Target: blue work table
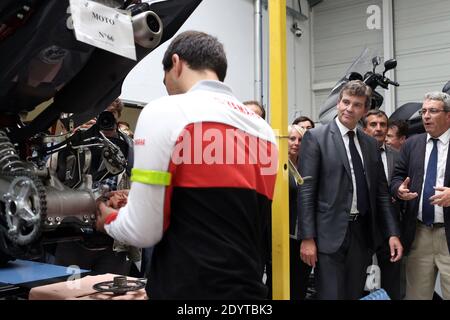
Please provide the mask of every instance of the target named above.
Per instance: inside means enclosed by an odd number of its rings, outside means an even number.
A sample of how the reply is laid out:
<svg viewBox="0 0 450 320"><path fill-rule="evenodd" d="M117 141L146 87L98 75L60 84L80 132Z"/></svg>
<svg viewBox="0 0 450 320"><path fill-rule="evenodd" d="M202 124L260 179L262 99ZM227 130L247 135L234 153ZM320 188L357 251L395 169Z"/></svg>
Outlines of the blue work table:
<svg viewBox="0 0 450 320"><path fill-rule="evenodd" d="M62 281L66 278L78 274L82 276L90 272L89 270L79 269L55 265L32 261L16 259L18 260L11 261L5 266L0 268L0 296L7 296L12 293L28 292L32 287Z"/></svg>

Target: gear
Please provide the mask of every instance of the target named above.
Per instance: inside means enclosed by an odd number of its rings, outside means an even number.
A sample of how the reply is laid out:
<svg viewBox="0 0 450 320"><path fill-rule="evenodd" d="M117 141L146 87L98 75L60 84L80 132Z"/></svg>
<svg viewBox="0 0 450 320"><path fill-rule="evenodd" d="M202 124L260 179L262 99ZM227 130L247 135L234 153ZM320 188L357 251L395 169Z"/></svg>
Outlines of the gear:
<svg viewBox="0 0 450 320"><path fill-rule="evenodd" d="M111 292L116 295L120 295L125 294L130 291L136 291L141 289L145 287L146 283L140 279L132 280L128 280L126 276L117 276L113 278L113 281L99 282L101 283L94 284L93 289L99 292Z"/></svg>
<svg viewBox="0 0 450 320"><path fill-rule="evenodd" d="M8 172L0 171L0 176L4 179L11 181L8 190L1 199L4 203L4 220L6 224L7 231L6 236L13 244L21 246L29 244L36 240L41 235L42 223L46 217L46 192L41 180L28 171Z"/></svg>

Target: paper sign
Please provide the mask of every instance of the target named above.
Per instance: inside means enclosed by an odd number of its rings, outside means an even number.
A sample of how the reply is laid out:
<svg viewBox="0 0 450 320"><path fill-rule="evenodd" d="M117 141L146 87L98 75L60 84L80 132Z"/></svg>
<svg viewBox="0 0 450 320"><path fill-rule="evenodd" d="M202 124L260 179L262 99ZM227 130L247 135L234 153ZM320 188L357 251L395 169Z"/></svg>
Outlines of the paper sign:
<svg viewBox="0 0 450 320"><path fill-rule="evenodd" d="M131 16L122 13L115 9L92 1L82 0L70 0L70 5L75 33L77 40L131 59L136 60L136 54Z"/></svg>

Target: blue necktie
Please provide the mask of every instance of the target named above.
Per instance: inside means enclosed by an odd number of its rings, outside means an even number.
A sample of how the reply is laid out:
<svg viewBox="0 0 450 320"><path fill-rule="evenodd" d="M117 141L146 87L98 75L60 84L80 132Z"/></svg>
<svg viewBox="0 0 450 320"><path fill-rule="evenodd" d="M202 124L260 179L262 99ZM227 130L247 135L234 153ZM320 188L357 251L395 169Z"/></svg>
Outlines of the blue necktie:
<svg viewBox="0 0 450 320"><path fill-rule="evenodd" d="M438 139L431 139L433 142L433 148L429 157L424 185L423 193L422 206L422 219L423 223L427 225L431 225L434 221L435 208L434 205L431 205L429 198L435 194L434 186L436 185L437 167L437 160L438 156L437 143Z"/></svg>
<svg viewBox="0 0 450 320"><path fill-rule="evenodd" d="M369 207L369 203L368 188L365 176L363 164L360 156L358 152L355 144L354 139L355 131L348 131L349 142L349 146L351 157L356 183L357 205L358 212L362 215L368 213Z"/></svg>

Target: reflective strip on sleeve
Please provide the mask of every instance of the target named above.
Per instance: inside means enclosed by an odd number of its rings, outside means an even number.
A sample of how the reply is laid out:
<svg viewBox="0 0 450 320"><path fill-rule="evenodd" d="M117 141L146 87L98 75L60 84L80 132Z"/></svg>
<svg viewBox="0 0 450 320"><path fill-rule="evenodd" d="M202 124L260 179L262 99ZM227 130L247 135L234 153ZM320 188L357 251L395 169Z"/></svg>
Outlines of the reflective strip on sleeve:
<svg viewBox="0 0 450 320"><path fill-rule="evenodd" d="M133 168L132 170L131 181L134 182L139 182L144 184L155 185L161 185L166 186L170 185L171 181L171 173L167 172L150 170L145 170Z"/></svg>

